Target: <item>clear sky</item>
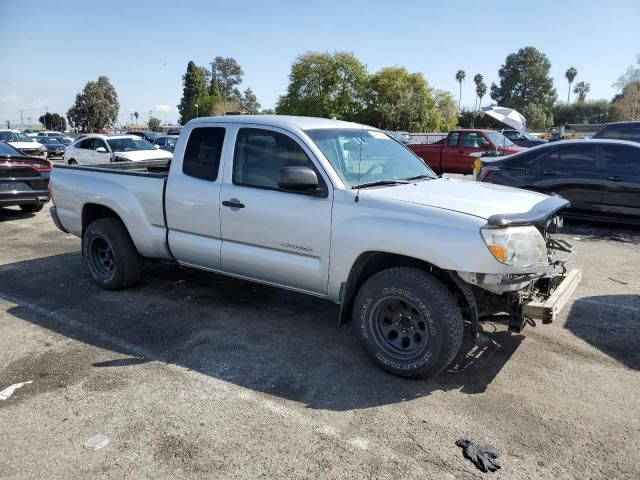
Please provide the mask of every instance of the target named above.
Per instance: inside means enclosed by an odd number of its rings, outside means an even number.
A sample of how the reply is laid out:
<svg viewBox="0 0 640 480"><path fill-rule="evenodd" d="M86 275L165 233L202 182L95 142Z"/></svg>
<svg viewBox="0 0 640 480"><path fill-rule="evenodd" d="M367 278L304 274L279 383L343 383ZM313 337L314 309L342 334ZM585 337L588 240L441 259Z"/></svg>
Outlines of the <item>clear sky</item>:
<svg viewBox="0 0 640 480"><path fill-rule="evenodd" d="M163 120L175 122L182 89L181 78L190 59L205 67L217 55L235 57L245 71L244 86L252 87L264 107L272 107L286 88L291 64L297 55L309 50L353 52L373 72L384 66L398 65L423 74L432 87L451 91L457 97L458 87L454 77L458 68L467 71L467 81L463 84L462 105L474 105L473 75L480 72L488 85L497 80L497 71L507 55L524 46L534 46L546 54L552 63L551 73L560 99L566 100L568 85L562 74L570 65L578 69L578 79L591 83L590 99L611 98L616 92L611 85L640 52L640 0L580 1L571 0L501 1L429 1L325 0L313 2L283 0L253 1L126 0L45 2L38 0L0 0L0 121L20 122L20 111L36 120L45 110L65 114L86 82L106 74L114 85L120 100L120 122L129 121L129 114L137 110L145 122L149 111Z"/></svg>

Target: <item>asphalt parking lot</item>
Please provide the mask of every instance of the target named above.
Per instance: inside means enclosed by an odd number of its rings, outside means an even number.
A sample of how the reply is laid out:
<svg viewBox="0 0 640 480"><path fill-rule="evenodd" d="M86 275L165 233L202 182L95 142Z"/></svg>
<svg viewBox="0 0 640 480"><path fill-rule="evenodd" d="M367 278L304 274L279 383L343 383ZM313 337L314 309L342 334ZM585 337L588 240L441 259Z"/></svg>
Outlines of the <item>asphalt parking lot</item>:
<svg viewBox="0 0 640 480"><path fill-rule="evenodd" d="M55 230L46 209L36 215L0 209L0 390L17 382L32 381L0 403L0 478L55 478L426 478L637 479L640 475L640 229L567 223L564 236L578 248L572 267L583 268L583 281L556 323L527 328L522 335L509 333L501 322L483 324L490 346L461 361L459 368L430 381L398 379L379 370L368 361L348 327L337 327L338 306L319 299L172 265L147 265L142 285L123 292L105 292L93 284L79 251L80 240ZM497 474L481 474L453 443L462 436L495 448L504 467ZM96 452L83 448L84 441L98 433L108 436L112 443Z"/></svg>

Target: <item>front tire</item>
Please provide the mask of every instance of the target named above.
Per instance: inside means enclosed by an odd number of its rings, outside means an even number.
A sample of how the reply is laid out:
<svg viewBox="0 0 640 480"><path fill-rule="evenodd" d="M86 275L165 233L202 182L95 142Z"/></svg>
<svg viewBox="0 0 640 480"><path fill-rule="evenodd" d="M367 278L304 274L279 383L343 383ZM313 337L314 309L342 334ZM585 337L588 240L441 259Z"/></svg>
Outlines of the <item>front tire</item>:
<svg viewBox="0 0 640 480"><path fill-rule="evenodd" d="M382 271L370 277L360 289L355 300L353 313L354 325L357 335L369 355L380 368L395 375L427 377L436 375L446 368L459 352L463 338L463 318L454 296L443 283L434 276L420 269L407 267L398 267Z"/></svg>
<svg viewBox="0 0 640 480"><path fill-rule="evenodd" d="M23 212L30 213L36 213L42 210L44 206L44 204L22 204L24 205L19 205L19 207Z"/></svg>
<svg viewBox="0 0 640 480"><path fill-rule="evenodd" d="M68 165L77 165L77 161L75 159L71 159L68 161Z"/></svg>
<svg viewBox="0 0 640 480"><path fill-rule="evenodd" d="M141 278L143 259L138 253L124 224L118 218L104 218L92 222L86 229L82 238L82 251L90 272L97 284L103 288L111 290L120 290L136 284Z"/></svg>

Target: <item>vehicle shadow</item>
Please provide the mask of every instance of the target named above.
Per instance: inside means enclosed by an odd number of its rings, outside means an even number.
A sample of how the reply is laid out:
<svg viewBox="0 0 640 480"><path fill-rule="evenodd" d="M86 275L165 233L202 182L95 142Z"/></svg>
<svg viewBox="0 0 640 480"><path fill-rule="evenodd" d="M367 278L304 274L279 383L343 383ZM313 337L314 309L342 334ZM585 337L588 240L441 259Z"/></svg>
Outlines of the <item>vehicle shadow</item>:
<svg viewBox="0 0 640 480"><path fill-rule="evenodd" d="M578 237L582 240L608 240L634 244L640 244L640 227L584 220L571 219L565 218L563 226L559 233Z"/></svg>
<svg viewBox="0 0 640 480"><path fill-rule="evenodd" d="M310 408L334 410L360 409L401 402L428 395L434 391L455 389L471 394L483 393L521 343L523 337L506 331L486 332L488 340L482 348L477 348L456 360L454 368L431 380L412 380L395 377L380 370L370 361L357 341L350 325L337 327L338 307L331 302L279 289L196 270L161 264L147 265L142 285L125 291L113 292L102 290L94 284L80 254L65 254L0 266L0 296L17 304L9 310L12 315L70 338L116 352L115 358L86 366L92 368L135 368L136 364L154 360L174 364L251 389L303 403ZM49 287L34 292L33 277Z"/></svg>
<svg viewBox="0 0 640 480"><path fill-rule="evenodd" d="M603 295L580 298L574 301L564 326L575 335L584 340L596 348L630 368L640 371L640 294L614 294L612 295Z"/></svg>
<svg viewBox="0 0 640 480"><path fill-rule="evenodd" d="M24 212L16 207L16 208L0 207L0 222L14 220L31 218L35 216L35 213Z"/></svg>

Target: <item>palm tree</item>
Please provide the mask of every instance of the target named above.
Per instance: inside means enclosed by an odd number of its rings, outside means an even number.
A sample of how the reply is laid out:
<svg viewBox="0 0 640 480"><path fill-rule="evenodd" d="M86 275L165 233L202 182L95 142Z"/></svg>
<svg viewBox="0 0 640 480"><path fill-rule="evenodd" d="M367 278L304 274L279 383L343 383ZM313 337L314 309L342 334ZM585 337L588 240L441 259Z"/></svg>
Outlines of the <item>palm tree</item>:
<svg viewBox="0 0 640 480"><path fill-rule="evenodd" d="M459 98L459 108L460 110L461 102L461 86L466 77L466 74L464 70L458 70L455 77L457 82L458 81L460 85Z"/></svg>
<svg viewBox="0 0 640 480"><path fill-rule="evenodd" d="M483 83L483 76L480 74L476 74L473 79L474 82L476 86L476 94L478 91L479 85ZM476 97L476 101L478 100ZM479 109L479 105L478 103L478 107Z"/></svg>
<svg viewBox="0 0 640 480"><path fill-rule="evenodd" d="M136 110L136 112L134 112L134 116L136 120L136 126L138 123L139 114Z"/></svg>
<svg viewBox="0 0 640 480"><path fill-rule="evenodd" d="M485 83L481 80L476 86L476 92L478 99L478 109L480 109L481 105L481 101L484 96L486 95L487 91L487 87Z"/></svg>
<svg viewBox="0 0 640 480"><path fill-rule="evenodd" d="M578 73L576 68L572 67L570 67L565 73L565 77L568 81L569 85L567 104L571 103L570 102L571 85Z"/></svg>
<svg viewBox="0 0 640 480"><path fill-rule="evenodd" d="M587 82L582 81L577 83L573 91L574 93L578 95L578 97L577 101L580 103L584 103L586 98L586 94L590 92L590 84Z"/></svg>

